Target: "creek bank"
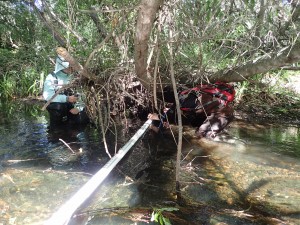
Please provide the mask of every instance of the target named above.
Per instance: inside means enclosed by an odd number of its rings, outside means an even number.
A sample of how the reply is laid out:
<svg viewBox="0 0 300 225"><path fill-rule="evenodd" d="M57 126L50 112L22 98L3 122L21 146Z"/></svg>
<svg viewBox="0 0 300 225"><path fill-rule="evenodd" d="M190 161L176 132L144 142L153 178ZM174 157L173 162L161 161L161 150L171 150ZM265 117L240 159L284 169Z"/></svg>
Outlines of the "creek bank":
<svg viewBox="0 0 300 225"><path fill-rule="evenodd" d="M299 93L293 93L293 92L282 94L263 91L264 90L258 90L253 87L248 89L236 100L235 105L235 114L238 119L246 120L250 122L267 123L291 124L300 125L300 120L299 116L300 110L300 98L298 97Z"/></svg>

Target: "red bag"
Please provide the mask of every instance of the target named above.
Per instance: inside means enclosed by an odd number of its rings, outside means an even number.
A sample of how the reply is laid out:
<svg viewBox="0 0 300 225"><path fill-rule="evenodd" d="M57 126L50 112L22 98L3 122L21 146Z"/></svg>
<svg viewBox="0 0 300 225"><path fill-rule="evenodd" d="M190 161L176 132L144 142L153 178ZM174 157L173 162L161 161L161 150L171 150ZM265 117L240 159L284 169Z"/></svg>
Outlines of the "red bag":
<svg viewBox="0 0 300 225"><path fill-rule="evenodd" d="M217 83L211 84L199 85L193 88L185 90L179 93L179 99L181 107L182 110L187 111L191 111L197 109L197 106L199 106L198 102L198 96L199 98L201 94L208 94L214 97L219 98L223 105L227 105L228 103L233 101L235 97L235 91L233 86L229 84L221 82L215 82ZM209 104L211 102L209 102L205 104Z"/></svg>
<svg viewBox="0 0 300 225"><path fill-rule="evenodd" d="M227 83L219 82L215 82L217 83L198 86L198 87L200 90L200 92L207 93L212 95L225 101L226 104L233 101L235 97L235 91L233 86Z"/></svg>

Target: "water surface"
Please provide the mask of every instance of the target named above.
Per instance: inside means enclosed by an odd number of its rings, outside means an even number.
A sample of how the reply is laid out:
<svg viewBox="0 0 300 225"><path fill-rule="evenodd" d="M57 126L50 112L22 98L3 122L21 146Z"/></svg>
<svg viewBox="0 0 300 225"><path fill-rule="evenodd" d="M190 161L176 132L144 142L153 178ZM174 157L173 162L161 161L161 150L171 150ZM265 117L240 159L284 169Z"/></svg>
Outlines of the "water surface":
<svg viewBox="0 0 300 225"><path fill-rule="evenodd" d="M300 135L298 127L272 124L253 124L243 121L235 121L228 130L228 135L216 142L195 140L186 136L183 148L181 178L183 194L195 201L212 207L203 214L196 210L191 210L188 215L181 212L180 216L191 224L215 224L219 221L231 224L269 224L261 221L259 217L273 218L295 224L300 221L300 156ZM0 127L0 224L41 224L48 218L105 164L110 159L105 152L101 134L92 126L80 127L66 127L55 130L49 130L47 112L41 111L41 104L7 103L1 102L0 107L1 112ZM176 154L176 146L170 134L156 136L148 132L142 138L109 176L94 195L78 212L73 224L82 217L82 224L135 224L147 224L150 215L136 212L134 220L132 214L125 216L112 216L112 211L126 208L176 207L174 161ZM110 133L107 140L111 154L126 143L142 123L135 121L132 126L125 128L118 125L118 136ZM190 128L185 128L187 132L192 132ZM244 212L242 217L237 212Z"/></svg>

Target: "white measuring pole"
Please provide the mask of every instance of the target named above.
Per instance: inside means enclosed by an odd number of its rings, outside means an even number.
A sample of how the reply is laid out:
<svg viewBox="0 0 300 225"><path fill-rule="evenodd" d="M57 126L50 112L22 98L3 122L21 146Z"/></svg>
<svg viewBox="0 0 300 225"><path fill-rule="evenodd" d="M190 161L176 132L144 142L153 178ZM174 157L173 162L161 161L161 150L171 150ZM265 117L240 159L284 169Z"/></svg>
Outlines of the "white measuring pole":
<svg viewBox="0 0 300 225"><path fill-rule="evenodd" d="M69 222L72 216L84 201L85 202L109 174L117 164L126 154L130 149L136 142L144 133L152 122L149 118L143 125L127 143L119 150L117 154L112 157L89 181L69 200L56 212L52 216L51 218L45 221L44 225L67 225Z"/></svg>

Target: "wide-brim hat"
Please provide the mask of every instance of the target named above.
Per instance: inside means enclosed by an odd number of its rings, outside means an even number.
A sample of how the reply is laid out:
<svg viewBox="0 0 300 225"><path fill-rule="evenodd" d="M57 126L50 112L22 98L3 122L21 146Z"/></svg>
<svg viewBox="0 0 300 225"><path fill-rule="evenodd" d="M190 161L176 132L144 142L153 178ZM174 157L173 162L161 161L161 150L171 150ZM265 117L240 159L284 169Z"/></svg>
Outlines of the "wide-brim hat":
<svg viewBox="0 0 300 225"><path fill-rule="evenodd" d="M62 56L58 56L56 59L56 61L54 73L56 73L69 67L70 63L63 58Z"/></svg>

